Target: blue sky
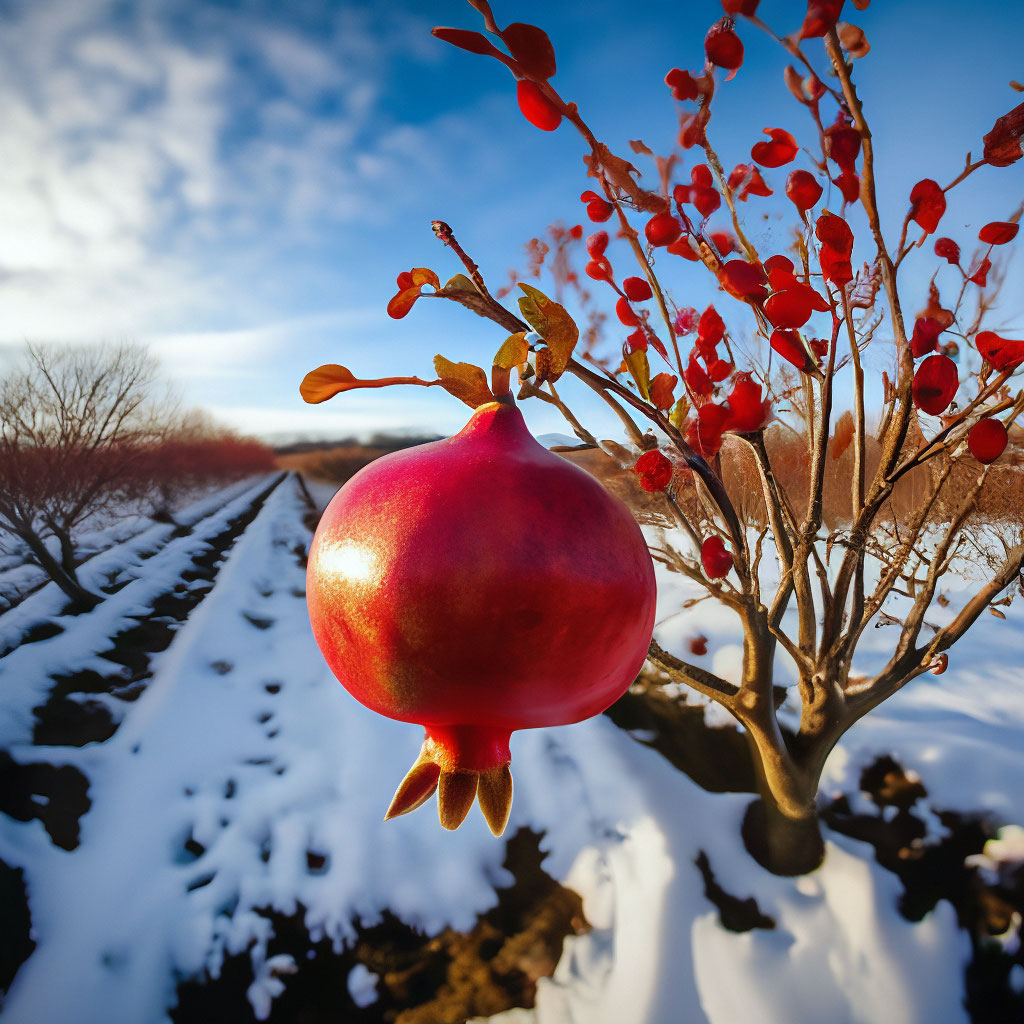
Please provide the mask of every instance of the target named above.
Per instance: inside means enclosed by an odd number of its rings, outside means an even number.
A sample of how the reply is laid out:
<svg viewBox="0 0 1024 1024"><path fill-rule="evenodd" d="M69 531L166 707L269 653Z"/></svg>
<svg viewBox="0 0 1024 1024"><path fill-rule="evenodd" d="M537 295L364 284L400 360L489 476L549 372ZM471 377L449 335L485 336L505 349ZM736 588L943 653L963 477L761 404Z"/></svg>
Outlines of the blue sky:
<svg viewBox="0 0 1024 1024"><path fill-rule="evenodd" d="M551 135L534 129L518 114L511 75L496 62L446 46L428 34L434 23L480 28L478 14L460 0L423 3L226 2L173 0L0 0L0 343L135 338L153 346L189 403L205 405L226 421L248 431L328 437L380 429L458 429L467 410L437 390L401 389L350 394L318 407L304 406L296 390L304 371L324 362L342 362L361 375L430 374L434 352L486 364L503 337L499 330L448 303L423 302L402 322L384 314L398 271L426 264L444 279L460 269L432 237L430 220L447 219L495 288L523 261L522 244L554 220L582 220L583 142L567 124ZM877 1L864 13L847 4L847 17L864 28L873 48L855 67L881 165L883 222L897 232L912 184L924 176L949 181L994 121L1022 99L1007 83L1024 77L1020 54L1024 9L1010 0L981 4ZM555 87L578 104L598 136L625 155L632 137L667 153L675 136L675 106L661 80L669 67L700 68L704 31L722 12L717 0L679 2L495 0L498 20L537 22L550 34L560 63ZM809 121L782 85L783 53L768 38L741 22L748 58L736 79L721 86L712 123L712 139L728 167L744 159L764 126L786 127L806 141ZM978 225L1007 217L1024 197L1024 161L1007 169L983 168L954 193L941 228L969 251ZM700 267L667 257L665 278L678 304L702 307L715 294ZM751 234L766 253L786 246L787 205L770 202L748 211ZM927 246L906 263L905 303L914 310L936 263ZM763 0L759 13L781 32L799 27L803 4ZM570 383L565 392L598 432L613 430L600 404ZM994 323L1024 330L1022 289L1008 287ZM535 430L566 430L555 413L533 404L526 411ZM726 301L719 305L737 335L749 333L749 321ZM806 44L816 66L825 67L819 42ZM790 167L764 175L780 188ZM867 368L877 374L886 364L881 353Z"/></svg>

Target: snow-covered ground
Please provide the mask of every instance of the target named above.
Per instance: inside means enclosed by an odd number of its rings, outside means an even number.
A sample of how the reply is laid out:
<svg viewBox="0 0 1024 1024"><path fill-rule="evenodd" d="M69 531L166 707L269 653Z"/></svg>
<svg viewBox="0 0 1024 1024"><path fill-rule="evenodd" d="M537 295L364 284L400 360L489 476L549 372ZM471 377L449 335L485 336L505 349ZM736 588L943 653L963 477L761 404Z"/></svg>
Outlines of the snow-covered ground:
<svg viewBox="0 0 1024 1024"><path fill-rule="evenodd" d="M457 833L443 831L430 807L386 823L381 815L421 744L418 729L371 714L343 692L319 656L307 619L300 549L308 542L302 492L291 477L276 489L231 550L211 590L153 664L153 675L110 739L78 748L31 745L32 709L45 695L48 674L88 666L103 639L176 577L196 534L165 544L133 582L59 635L17 649L0 663L1 741L16 761L74 765L89 778L92 807L81 817L81 843L71 851L55 847L40 822L0 818L0 859L25 870L36 949L20 969L3 1004L3 1020L12 1024L160 1022L174 1002L176 980L206 971L216 975L226 956L249 952L255 980L247 995L256 1013L266 1016L294 964L267 963L268 919L254 910L268 905L289 914L302 904L311 933L342 943L353 936L353 919L374 920L385 907L421 930L466 929L496 901L495 885L508 881L502 841L493 839L476 809ZM872 848L829 831L826 864L808 877L787 880L766 875L743 850L737 832L749 795L707 793L651 750L601 716L575 726L516 733L512 745L515 797L507 835L524 825L545 833L546 871L581 894L591 932L569 938L554 977L539 982L536 1008L502 1015L507 1024L699 1024L703 1022L929 1024L964 1021L962 976L971 945L945 901L915 924L897 913L900 880L875 862ZM854 728L829 760L823 795L856 794L860 769L885 752L920 775L934 808L993 811L1002 821L1024 823L1024 612L1018 603L1003 621L987 617L953 655L946 675L922 677ZM660 578L661 643L675 649L698 632L710 637L706 664L727 677L735 670L738 649L731 614L706 602L675 616L687 584L663 573ZM704 850L720 886L738 898L752 897L777 926L738 934L723 928L694 860ZM892 641L885 627L871 633L865 667ZM371 1001L374 981L364 973L349 982ZM30 598L42 609L50 587Z"/></svg>
<svg viewBox="0 0 1024 1024"><path fill-rule="evenodd" d="M174 529L174 525L159 524L150 516L136 509L126 508L115 514L105 513L78 530L75 539L78 558L84 563L99 554L124 545L145 534L148 541ZM17 603L27 594L38 588L47 581L46 573L28 558L27 548L9 535L0 537L0 612ZM179 495L170 509L178 525L189 526L234 495L252 487L253 479L242 479L226 487L212 490L208 487ZM45 541L52 555L59 557L59 542L52 536Z"/></svg>

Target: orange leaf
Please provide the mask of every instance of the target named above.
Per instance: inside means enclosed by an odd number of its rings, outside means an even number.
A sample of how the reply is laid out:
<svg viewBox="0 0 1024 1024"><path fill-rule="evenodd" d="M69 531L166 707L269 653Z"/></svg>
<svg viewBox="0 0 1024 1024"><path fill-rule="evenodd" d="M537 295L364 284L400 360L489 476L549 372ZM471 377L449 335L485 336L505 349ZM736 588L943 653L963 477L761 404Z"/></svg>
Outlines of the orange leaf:
<svg viewBox="0 0 1024 1024"><path fill-rule="evenodd" d="M667 410L671 408L674 403L673 389L677 383L677 377L663 372L654 377L650 382L649 391L651 400L658 409Z"/></svg>
<svg viewBox="0 0 1024 1024"><path fill-rule="evenodd" d="M494 396L488 386L487 379L483 369L472 364L453 362L438 354L434 359L434 366L439 378L440 385L452 395L474 409L486 403L494 401Z"/></svg>
<svg viewBox="0 0 1024 1024"><path fill-rule="evenodd" d="M420 297L423 284L429 284L436 290L440 288L440 283L436 274L428 268L414 268L409 272L400 275L399 282L406 285L390 301L387 308L388 315L395 319L400 319L407 315L416 301Z"/></svg>
<svg viewBox="0 0 1024 1024"><path fill-rule="evenodd" d="M306 374L300 385L300 394L308 404L319 404L342 392L364 388L379 388L399 384L414 384L422 386L431 386L440 382L434 381L425 381L415 377L399 377L365 380L355 378L348 368L335 364L325 364Z"/></svg>

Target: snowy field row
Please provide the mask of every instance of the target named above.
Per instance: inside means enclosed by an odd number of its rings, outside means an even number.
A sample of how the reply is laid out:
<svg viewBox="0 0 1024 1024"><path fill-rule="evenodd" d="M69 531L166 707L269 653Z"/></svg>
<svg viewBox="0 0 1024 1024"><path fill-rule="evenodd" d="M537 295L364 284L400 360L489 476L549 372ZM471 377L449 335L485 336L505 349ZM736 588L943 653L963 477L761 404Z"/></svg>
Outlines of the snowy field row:
<svg viewBox="0 0 1024 1024"><path fill-rule="evenodd" d="M347 695L326 669L313 640L305 605L306 498L295 477L275 488L218 567L213 585L151 666L151 676L137 700L124 704L112 737L78 747L33 745L33 714L56 673L96 666L103 644L177 581L184 566L266 483L245 490L143 563L118 547L88 563L91 583L115 568L138 577L57 636L17 648L0 663L4 713L0 742L16 761L71 765L88 778L91 806L80 820L80 843L72 850L55 846L40 820L0 819L0 859L24 871L36 947L16 975L3 1004L4 1022L152 1022L173 1019L182 978L217 977L231 958L249 958L248 1012L256 1019L270 1018L303 964L273 953L268 909L302 916L312 940L329 939L339 950L357 937L355 922L377 922L385 910L431 935L446 926L468 931L511 879L503 864L507 844L492 837L477 810L455 834L442 831L431 806L385 824L382 811L421 745L419 729L370 714ZM739 842L739 824L750 795L706 792L642 741L601 716L576 726L518 732L511 741L516 792L506 838L524 827L543 833L544 870L581 895L589 929L568 937L553 977L538 982L536 1006L492 1017L510 1024L619 1024L853 1022L907 1024L966 1021L964 975L972 944L944 899L915 923L900 915L901 879L876 863L873 847L829 830L826 864L802 879L773 878L756 865ZM919 776L931 811L987 812L1000 823L1024 822L1024 614L1018 603L1002 621L987 616L956 650L946 675L919 679L849 732L828 762L822 800L845 794L854 811L875 812L859 789L860 772L885 753ZM690 584L659 569L659 642L674 650L699 633L710 640L703 664L728 679L738 672L739 647L729 612L706 603L676 615ZM740 933L726 928L696 863L702 852L718 886L772 922ZM362 967L347 977L354 1008L371 1015L381 980ZM883 626L871 636L867 659L882 656L889 639ZM945 825L932 813L928 840L940 841ZM46 608L46 588L30 600Z"/></svg>

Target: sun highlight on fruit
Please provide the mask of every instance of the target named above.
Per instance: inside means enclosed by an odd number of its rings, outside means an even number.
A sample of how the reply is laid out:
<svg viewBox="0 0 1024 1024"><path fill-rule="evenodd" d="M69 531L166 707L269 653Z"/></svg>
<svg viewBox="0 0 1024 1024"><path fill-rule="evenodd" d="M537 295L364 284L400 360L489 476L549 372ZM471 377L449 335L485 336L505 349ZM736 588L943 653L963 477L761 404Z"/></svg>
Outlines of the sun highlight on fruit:
<svg viewBox="0 0 1024 1024"><path fill-rule="evenodd" d="M638 674L647 654L655 617L655 578L645 539L628 509L586 472L542 447L530 434L510 395L481 405L457 436L384 456L364 468L343 486L326 509L314 537L308 562L307 597L314 634L327 663L344 687L365 706L392 719L422 724L426 734L420 755L399 787L386 818L417 809L437 790L441 824L457 829L476 799L493 833L503 832L511 807L510 734L517 729L575 723L603 711L622 694Z"/></svg>

